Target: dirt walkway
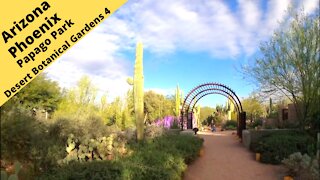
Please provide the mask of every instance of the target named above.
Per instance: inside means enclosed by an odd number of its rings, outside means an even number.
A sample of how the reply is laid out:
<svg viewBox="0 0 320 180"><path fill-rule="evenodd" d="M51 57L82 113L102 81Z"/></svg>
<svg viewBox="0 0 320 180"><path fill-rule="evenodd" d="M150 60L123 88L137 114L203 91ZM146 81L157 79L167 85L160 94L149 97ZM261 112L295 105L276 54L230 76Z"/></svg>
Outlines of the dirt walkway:
<svg viewBox="0 0 320 180"><path fill-rule="evenodd" d="M184 176L184 180L275 180L282 179L282 175L284 170L282 166L278 166L270 165L263 164L256 161L253 153L249 151L243 146L232 132L228 131L222 132L199 132L200 136L204 138L204 155L200 157L193 163L189 166Z"/></svg>

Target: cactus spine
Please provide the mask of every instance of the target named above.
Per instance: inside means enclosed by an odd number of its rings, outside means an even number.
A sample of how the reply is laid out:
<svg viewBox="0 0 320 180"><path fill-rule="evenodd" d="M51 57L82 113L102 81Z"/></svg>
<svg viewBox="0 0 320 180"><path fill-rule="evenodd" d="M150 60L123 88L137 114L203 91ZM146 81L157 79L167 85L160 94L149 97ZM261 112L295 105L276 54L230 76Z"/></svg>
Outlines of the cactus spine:
<svg viewBox="0 0 320 180"><path fill-rule="evenodd" d="M137 131L137 140L143 140L144 136L144 86L143 67L143 47L142 43L138 43L136 49L136 57L134 69L133 87L134 95L134 103L135 115Z"/></svg>
<svg viewBox="0 0 320 180"><path fill-rule="evenodd" d="M176 89L175 100L175 112L177 117L181 116L180 115L180 105L181 103L180 90L178 85Z"/></svg>

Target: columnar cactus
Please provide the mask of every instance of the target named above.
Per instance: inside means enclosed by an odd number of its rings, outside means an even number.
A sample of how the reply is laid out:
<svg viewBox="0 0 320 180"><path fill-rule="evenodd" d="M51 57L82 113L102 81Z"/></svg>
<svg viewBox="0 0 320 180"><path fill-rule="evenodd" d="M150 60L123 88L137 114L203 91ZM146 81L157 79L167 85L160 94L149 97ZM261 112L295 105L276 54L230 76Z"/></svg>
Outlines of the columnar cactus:
<svg viewBox="0 0 320 180"><path fill-rule="evenodd" d="M143 140L144 136L144 87L143 66L143 47L142 43L138 43L136 49L136 57L134 69L134 75L133 80L129 78L127 82L131 85L133 85L134 101L134 107L136 123L137 131L137 139L138 141Z"/></svg>
<svg viewBox="0 0 320 180"><path fill-rule="evenodd" d="M175 96L175 112L177 117L179 117L180 113L180 106L181 102L180 91L179 86L177 86Z"/></svg>
<svg viewBox="0 0 320 180"><path fill-rule="evenodd" d="M270 96L269 103L269 117L271 115L272 111L272 100Z"/></svg>

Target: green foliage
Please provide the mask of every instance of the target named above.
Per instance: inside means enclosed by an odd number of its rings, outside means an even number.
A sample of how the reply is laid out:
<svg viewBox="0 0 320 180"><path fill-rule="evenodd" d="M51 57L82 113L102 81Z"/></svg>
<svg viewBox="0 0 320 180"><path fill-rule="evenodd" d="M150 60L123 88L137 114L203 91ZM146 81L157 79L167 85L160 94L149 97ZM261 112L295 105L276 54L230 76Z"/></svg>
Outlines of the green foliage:
<svg viewBox="0 0 320 180"><path fill-rule="evenodd" d="M36 173L40 171L40 169L45 170L55 165L57 160L65 156L63 150L64 144L63 137L59 137L61 136L55 132L53 133L54 129L52 126L41 123L33 117L27 115L23 112L15 111L2 117L1 122L1 159L7 161L12 162L17 160L24 164L27 163L31 163L33 167L33 171Z"/></svg>
<svg viewBox="0 0 320 180"><path fill-rule="evenodd" d="M64 91L63 97L61 101L58 106L58 108L54 115L55 118L80 118L92 116L97 115L97 109L94 104L96 96L96 92L97 90L93 85L90 79L86 76L84 76L78 82L76 87L70 90L66 91Z"/></svg>
<svg viewBox="0 0 320 180"><path fill-rule="evenodd" d="M315 146L315 139L311 137L307 134L302 132L294 131L296 132L276 132L270 135L261 137L257 143L251 145L251 149L257 152L261 153L261 162L265 163L278 164L284 159L289 157L288 156L293 153L296 152L306 153L310 155L314 155L316 147Z"/></svg>
<svg viewBox="0 0 320 180"><path fill-rule="evenodd" d="M129 90L126 95L125 98L121 99L120 97L116 97L115 100L111 103L107 104L106 100L106 96L101 97L101 104L99 112L95 112L97 113L99 117L101 117L104 123L109 126L115 125L118 129L124 130L128 128L131 128L135 126L134 118L133 97L133 91Z"/></svg>
<svg viewBox="0 0 320 180"><path fill-rule="evenodd" d="M251 121L255 121L259 118L265 115L266 114L265 109L263 105L258 99L257 97L250 97L241 101L241 103L243 107L243 109L246 113L247 119L250 119Z"/></svg>
<svg viewBox="0 0 320 180"><path fill-rule="evenodd" d="M38 109L44 109L50 112L54 111L57 107L57 105L60 100L61 96L60 89L57 83L46 78L45 74L43 74L38 76L24 88L17 94L20 104L21 104L29 109L35 108Z"/></svg>
<svg viewBox="0 0 320 180"><path fill-rule="evenodd" d="M290 175L298 179L306 179L315 180L320 177L319 168L319 164L317 159L316 158L312 159L311 157L306 154L303 155L299 152L297 152L292 154L286 159L282 160L282 162L288 170L289 175Z"/></svg>
<svg viewBox="0 0 320 180"><path fill-rule="evenodd" d="M237 121L233 120L228 120L224 123L223 128L228 130L227 128L231 129L230 130L234 130L232 129L237 128Z"/></svg>
<svg viewBox="0 0 320 180"><path fill-rule="evenodd" d="M154 125L149 125L151 126L147 126L145 132L145 137L148 139L153 139L157 137L159 137L165 134L163 133L165 132L163 127L158 126Z"/></svg>
<svg viewBox="0 0 320 180"><path fill-rule="evenodd" d="M66 164L43 175L38 179L81 179L149 179L181 179L182 174L186 168L186 163L190 163L196 158L203 143L203 140L193 136L172 135L168 136L161 136L148 141L141 141L138 143L135 142L130 145L130 149L132 150L132 154L113 161L94 161L81 163L77 162Z"/></svg>
<svg viewBox="0 0 320 180"><path fill-rule="evenodd" d="M251 123L248 124L248 128L262 127L263 123L264 122L260 119L257 119L255 120Z"/></svg>
<svg viewBox="0 0 320 180"><path fill-rule="evenodd" d="M15 111L24 111L24 113L31 115L35 115L35 111L45 110L43 111L51 113L55 111L61 99L60 89L57 83L46 78L45 74L43 74L38 76L31 82L3 105L1 108L1 116L6 116Z"/></svg>
<svg viewBox="0 0 320 180"><path fill-rule="evenodd" d="M73 161L80 161L80 162L96 160L110 160L115 158L119 154L123 156L127 153L126 147L126 140L123 136L119 136L116 134L111 134L107 137L102 137L93 139L85 138L80 139L76 137L72 134L70 134L67 140L67 145L66 150L68 154L61 162L65 163L69 163Z"/></svg>
<svg viewBox="0 0 320 180"><path fill-rule="evenodd" d="M63 165L59 168L54 169L48 172L37 178L37 179L42 180L58 180L67 179L86 180L90 179L99 180L108 180L106 179L118 180L122 179L121 176L121 172L123 168L121 164L117 162L107 161L92 161L90 162L75 162L68 164Z"/></svg>
<svg viewBox="0 0 320 180"><path fill-rule="evenodd" d="M147 116L147 121L151 123L158 119L161 119L166 116L170 115L174 115L174 99L172 99L168 97L166 97L160 94L158 94L153 91L149 91L145 93L144 100L145 108L145 112Z"/></svg>
<svg viewBox="0 0 320 180"><path fill-rule="evenodd" d="M51 125L54 131L55 131L63 136L66 140L69 135L69 134L73 134L77 137L82 138L95 138L102 137L111 133L118 130L114 127L105 125L102 121L102 119L98 116L90 116L92 117L74 118L63 118L55 119Z"/></svg>
<svg viewBox="0 0 320 180"><path fill-rule="evenodd" d="M178 120L175 119L173 122L172 127L171 125L170 129L180 129L179 125L180 127Z"/></svg>
<svg viewBox="0 0 320 180"><path fill-rule="evenodd" d="M203 121L203 124L206 125L211 125L215 123L214 120L214 116L213 115L209 115L206 119L207 120Z"/></svg>
<svg viewBox="0 0 320 180"><path fill-rule="evenodd" d="M1 180L18 180L19 175L18 177L18 175L21 169L21 163L17 161L14 164L14 173L9 176L8 175L6 171L1 170Z"/></svg>
<svg viewBox="0 0 320 180"><path fill-rule="evenodd" d="M246 77L250 77L259 85L261 89L272 94L279 93L288 98L297 107L297 114L300 128L303 129L311 128L319 130L320 126L320 112L319 103L320 95L319 91L320 87L320 70L319 55L320 50L319 41L320 43L319 27L320 17L318 12L312 15L307 15L303 10L296 12L292 8L288 17L279 30L275 31L273 36L268 42L262 43L260 48L261 52L259 57L254 61L252 65L246 66L245 71Z"/></svg>
<svg viewBox="0 0 320 180"><path fill-rule="evenodd" d="M132 144L133 154L129 158L125 160L125 163L129 165L130 169L127 169L126 174L129 179L181 179L181 174L186 168L186 163L190 163L197 157L201 147L203 143L203 140L193 136L173 135L169 135L167 136L161 136L154 139L148 142L144 142L140 144Z"/></svg>
<svg viewBox="0 0 320 180"><path fill-rule="evenodd" d="M200 112L201 110L200 117L201 121L205 122L205 120L211 115L212 115L215 110L214 108L208 107L201 107ZM205 124L207 123L203 123Z"/></svg>
<svg viewBox="0 0 320 180"><path fill-rule="evenodd" d="M236 130L237 128L238 127L231 125L226 126L224 129L227 130Z"/></svg>
<svg viewBox="0 0 320 180"><path fill-rule="evenodd" d="M107 95L103 95L100 100L100 104L98 107L95 102L96 96L96 88L92 84L88 77L82 77L78 83L77 87L71 90L65 91L62 101L60 102L58 110L54 114L54 120L60 120L71 121L72 123L85 124L89 124L85 121L90 121L92 120L102 127L105 125L101 124L101 121L109 126L116 126L117 129L125 130L127 128L134 127L133 110L133 102L132 91L127 91L127 96L123 99L116 97L114 101L110 103L107 102Z"/></svg>

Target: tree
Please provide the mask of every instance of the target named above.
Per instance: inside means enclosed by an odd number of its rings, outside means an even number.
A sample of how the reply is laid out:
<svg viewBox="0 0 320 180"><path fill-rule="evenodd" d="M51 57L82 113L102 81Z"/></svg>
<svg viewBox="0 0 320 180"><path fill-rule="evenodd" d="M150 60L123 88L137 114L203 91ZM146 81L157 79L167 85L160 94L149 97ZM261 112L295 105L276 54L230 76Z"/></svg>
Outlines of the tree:
<svg viewBox="0 0 320 180"><path fill-rule="evenodd" d="M63 97L61 101L58 106L58 108L54 115L57 117L68 117L79 118L88 117L92 115L96 115L97 112L98 114L97 108L95 104L95 102L97 90L94 86L88 76L83 76L78 82L76 87L70 90L64 90ZM102 103L106 103L106 99L102 99Z"/></svg>
<svg viewBox="0 0 320 180"><path fill-rule="evenodd" d="M47 112L52 112L56 110L59 103L61 99L61 93L60 88L56 82L48 79L44 73L38 76L31 82L7 102L2 106L3 112L8 111L19 108L30 112L35 109L40 110L44 110Z"/></svg>
<svg viewBox="0 0 320 180"><path fill-rule="evenodd" d="M158 94L152 91L149 91L145 93L144 102L145 112L147 116L147 120L150 122L153 122L154 120L161 119L166 116L170 115L174 115L175 99L172 97L165 97L164 95Z"/></svg>
<svg viewBox="0 0 320 180"><path fill-rule="evenodd" d="M203 107L201 107L200 112L201 112L200 115L200 119L202 122L206 122L207 118L213 114L214 110L215 109L207 106Z"/></svg>
<svg viewBox="0 0 320 180"><path fill-rule="evenodd" d="M251 122L252 121L258 120L256 119L264 115L265 115L265 109L263 105L258 99L257 97L248 97L250 98L243 99L241 102L243 109L246 113L248 118L250 118Z"/></svg>
<svg viewBox="0 0 320 180"><path fill-rule="evenodd" d="M289 26L284 26L280 29L276 31L270 41L263 43L260 48L261 52L261 57L259 57L255 60L253 65L244 68L245 74L252 78L261 88L265 92L271 92L269 93L279 92L289 98L294 104L299 121L300 127L304 129L309 126L313 126L313 128L319 128L320 117L320 101L320 49L319 45L320 41L319 28L319 14L313 15L306 15L303 11L297 12L292 12L291 10L290 22Z"/></svg>

